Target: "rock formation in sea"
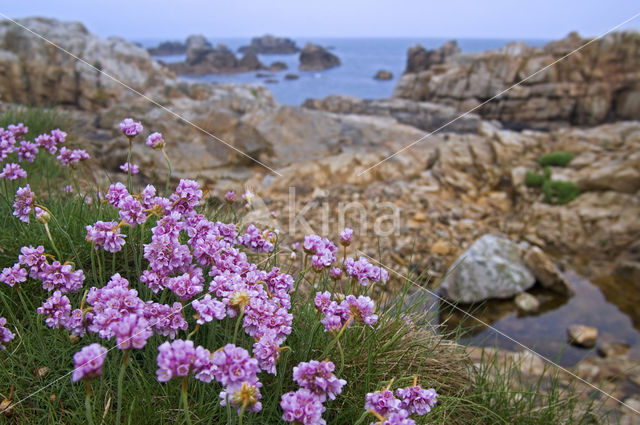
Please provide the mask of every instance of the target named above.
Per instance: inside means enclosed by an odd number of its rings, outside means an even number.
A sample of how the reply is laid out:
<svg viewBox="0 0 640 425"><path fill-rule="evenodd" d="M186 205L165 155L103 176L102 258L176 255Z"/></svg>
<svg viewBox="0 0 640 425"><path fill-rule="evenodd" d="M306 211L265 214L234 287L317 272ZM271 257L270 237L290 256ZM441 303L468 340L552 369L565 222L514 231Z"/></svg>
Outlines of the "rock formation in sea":
<svg viewBox="0 0 640 425"><path fill-rule="evenodd" d="M251 51L247 51L242 58L238 59L235 54L223 44L219 44L214 47L201 35L192 35L187 39L186 46L186 58L184 62L177 62L166 64L167 67L179 75L199 75L221 73L234 73L254 71L266 68L259 60L255 52Z"/></svg>
<svg viewBox="0 0 640 425"><path fill-rule="evenodd" d="M253 37L249 45L240 47L237 51L244 53L250 51L260 54L293 54L298 53L300 49L293 40L283 37L277 37L268 34L261 37Z"/></svg>
<svg viewBox="0 0 640 425"><path fill-rule="evenodd" d="M491 100L476 111L485 119L497 119L515 128L531 127L546 128L567 124L582 125L594 125L615 120L640 119L640 75L637 71L640 66L640 34L636 30L611 33L576 52L570 53L590 41L573 33L561 40L551 42L542 47L529 47L522 43L511 43L503 48L476 54L461 54L452 48L441 48L439 53L414 48L410 49L407 70L395 88L394 97L447 104L463 112ZM496 95L521 81L522 83L493 100Z"/></svg>
<svg viewBox="0 0 640 425"><path fill-rule="evenodd" d="M306 71L314 71L327 69L341 65L340 59L335 55L331 53L326 49L320 46L311 43L307 43L300 53L300 62L299 69Z"/></svg>
<svg viewBox="0 0 640 425"><path fill-rule="evenodd" d="M390 80L393 78L393 74L389 71L385 70L379 70L374 76L373 78L377 80Z"/></svg>
<svg viewBox="0 0 640 425"><path fill-rule="evenodd" d="M146 48L150 55L155 56L165 56L178 55L186 53L187 48L186 44L179 41L166 41L161 43L157 47Z"/></svg>

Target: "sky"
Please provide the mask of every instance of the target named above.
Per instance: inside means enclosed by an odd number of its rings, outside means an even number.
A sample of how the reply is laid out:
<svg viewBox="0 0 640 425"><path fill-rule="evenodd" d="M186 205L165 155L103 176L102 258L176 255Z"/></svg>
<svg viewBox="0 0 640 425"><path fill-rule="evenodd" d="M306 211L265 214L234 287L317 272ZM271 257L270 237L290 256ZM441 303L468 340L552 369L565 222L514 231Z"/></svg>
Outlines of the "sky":
<svg viewBox="0 0 640 425"><path fill-rule="evenodd" d="M636 0L527 0L445 0L272 0L268 1L230 0L53 0L1 0L0 13L13 18L32 16L43 16L83 22L91 32L103 37L116 35L135 40L154 39L181 39L196 33L215 38L236 37L249 37L268 33L292 37L410 37L537 39L554 39L563 37L574 29L584 36L597 36L640 12L640 1ZM640 15L622 28L640 30Z"/></svg>

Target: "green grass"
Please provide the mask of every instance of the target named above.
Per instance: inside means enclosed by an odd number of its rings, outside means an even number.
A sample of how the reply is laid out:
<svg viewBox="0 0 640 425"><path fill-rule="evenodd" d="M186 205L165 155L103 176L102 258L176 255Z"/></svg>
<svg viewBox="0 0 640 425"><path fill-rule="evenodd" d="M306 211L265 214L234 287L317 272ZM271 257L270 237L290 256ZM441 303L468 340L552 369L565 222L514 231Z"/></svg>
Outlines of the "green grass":
<svg viewBox="0 0 640 425"><path fill-rule="evenodd" d="M329 358L337 365L336 375L348 381L344 391L335 401L326 403L327 410L323 416L329 424L370 423L374 417L362 415L366 393L380 389L394 379L394 388L410 384L415 376L423 387L434 387L440 395L439 402L430 414L418 418L419 424L523 424L582 423L587 414L576 399L559 392L560 384L552 379L545 382L545 387L529 385L514 375L515 367L504 370L488 361L476 369L451 334L434 333L435 314L424 310L424 296L410 297L410 281L396 281L390 285L396 288L388 302L380 307L378 322L372 327L356 325L346 331L340 340L343 356L321 325L312 300L314 292L309 282L315 282L320 290L334 285L326 276L300 273L302 261L300 257L292 269L298 290L292 295L293 331L285 343L290 349L282 351L276 376L261 374L263 411L246 415L244 424L281 424L280 395L297 388L292 381L292 368L301 361ZM0 354L0 399L11 397L12 402L22 401L0 416L0 424L86 424L84 409L85 389L83 383L71 383L72 356L84 346L97 341L111 349L115 342L101 340L95 335L86 335L80 342L71 340L67 331L49 329L35 310L48 296L37 281L30 280L17 289L0 284L0 310L17 337ZM121 273L140 294L141 298L173 303L176 299L167 292L155 296L137 279L147 263L139 260L142 244L148 242L150 235L141 236L140 228L123 228L128 237L124 250L114 255L99 252L99 260L85 237L84 226L99 220L117 219L116 210L95 200L88 204L80 193L62 194L60 189L82 177L77 170L67 174L45 152L30 171L28 181L36 190L38 200L52 212L51 232L62 258L83 269L86 276L84 288L103 286L113 273ZM125 424L173 424L183 422L178 379L162 385L155 378L157 347L167 338L154 335L143 350L133 350L124 380L122 413ZM13 195L19 183L2 181L0 187L0 267L8 267L16 261L20 246L43 244L47 253L55 252L42 226L34 219L28 226L11 215ZM206 384L189 378L188 394L193 423L238 423L235 411L228 418L226 409L219 406L220 387L217 383ZM116 410L116 383L122 352L115 348L108 353L102 378L93 381L93 413L96 423L113 424ZM206 324L193 337L194 342L213 351L230 341L236 320L227 319ZM236 212L210 202L203 212L211 219L237 220ZM56 123L31 112L10 117L36 128L35 122L42 126L36 133ZM277 256L266 258L251 254L250 258L266 270L277 264L287 270L291 265ZM187 306L185 316L190 324L189 330L178 335L182 339L194 328L193 311ZM253 340L242 333L237 343L250 350ZM82 292L68 295L73 305L79 306ZM379 297L379 290L359 287L359 291ZM49 371L44 376L34 373L44 368Z"/></svg>
<svg viewBox="0 0 640 425"><path fill-rule="evenodd" d="M542 186L542 190L545 202L552 204L561 205L567 204L577 198L581 192L575 183L568 181L558 181L546 180Z"/></svg>
<svg viewBox="0 0 640 425"><path fill-rule="evenodd" d="M548 166L555 166L564 167L568 165L572 160L575 156L572 152L557 151L542 156L538 159L538 163L543 167Z"/></svg>
<svg viewBox="0 0 640 425"><path fill-rule="evenodd" d="M528 171L527 171L525 175L525 184L527 187L538 188L542 187L543 184L545 180L545 176L534 172Z"/></svg>

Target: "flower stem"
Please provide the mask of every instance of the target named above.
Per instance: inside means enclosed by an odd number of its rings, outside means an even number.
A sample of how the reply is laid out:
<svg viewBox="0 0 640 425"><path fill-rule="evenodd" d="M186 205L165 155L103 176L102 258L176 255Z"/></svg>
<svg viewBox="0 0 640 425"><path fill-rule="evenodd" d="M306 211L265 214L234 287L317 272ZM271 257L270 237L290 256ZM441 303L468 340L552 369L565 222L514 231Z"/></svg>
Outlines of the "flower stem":
<svg viewBox="0 0 640 425"><path fill-rule="evenodd" d="M192 424L190 417L188 405L187 391L188 387L188 377L184 376L182 380L181 393L182 391L182 399L185 416L186 421L188 425Z"/></svg>
<svg viewBox="0 0 640 425"><path fill-rule="evenodd" d="M120 425L121 421L122 392L123 380L127 364L127 360L131 349L125 350L122 359L120 371L118 376L117 387L117 401L116 420L116 424Z"/></svg>
<svg viewBox="0 0 640 425"><path fill-rule="evenodd" d="M91 400L93 392L92 393L91 385L89 380L85 380L86 393L85 402L85 411L88 425L94 425L92 410L92 405Z"/></svg>
<svg viewBox="0 0 640 425"><path fill-rule="evenodd" d="M132 146L132 137L129 137L129 147L127 160L128 176L128 189L129 193L132 193L132 183L131 166Z"/></svg>
<svg viewBox="0 0 640 425"><path fill-rule="evenodd" d="M44 225L46 233L50 242L51 242L52 246L58 257L58 261L62 261L62 257L56 245L50 232L49 226L46 222Z"/></svg>
<svg viewBox="0 0 640 425"><path fill-rule="evenodd" d="M238 423L239 425L243 425L243 416L246 409L246 405L247 405L246 401L245 401L242 406L239 415L239 419Z"/></svg>
<svg viewBox="0 0 640 425"><path fill-rule="evenodd" d="M245 309L244 304L241 308L240 313L236 322L235 328L234 331L233 342L232 342L235 346L236 342L237 336L241 321L242 321L244 314Z"/></svg>
<svg viewBox="0 0 640 425"><path fill-rule="evenodd" d="M198 324L197 322L196 325L194 329L191 333L188 334L187 339L188 340L190 340L193 335L199 330L200 326L199 322Z"/></svg>
<svg viewBox="0 0 640 425"><path fill-rule="evenodd" d="M169 158L164 148L161 150L167 164L168 168L168 176L165 187L165 196L167 196L169 192L169 185L171 180L172 174L172 166Z"/></svg>

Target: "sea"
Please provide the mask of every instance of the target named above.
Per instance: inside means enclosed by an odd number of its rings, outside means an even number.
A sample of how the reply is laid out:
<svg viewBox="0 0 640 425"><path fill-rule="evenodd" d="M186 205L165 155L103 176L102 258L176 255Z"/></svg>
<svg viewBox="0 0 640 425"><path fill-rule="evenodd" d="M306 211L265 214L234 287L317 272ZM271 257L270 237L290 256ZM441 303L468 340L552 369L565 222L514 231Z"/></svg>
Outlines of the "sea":
<svg viewBox="0 0 640 425"><path fill-rule="evenodd" d="M287 64L288 70L276 72L269 72L269 77L260 77L257 72L221 75L216 74L193 77L181 76L187 80L223 83L252 83L265 85L269 88L277 102L287 105L301 105L307 98L321 98L334 94L340 94L369 99L390 97L397 82L406 67L407 52L410 47L419 44L428 49L438 48L450 38L293 38L301 48L308 42L323 46L339 57L343 65L331 69L320 71L298 71L299 54L278 55L258 55L261 62L267 66L274 62L279 61ZM500 48L512 41L521 41L531 46L540 46L550 41L537 39L472 39L462 38L456 40L463 53L473 53ZM240 38L209 38L213 45L224 44L233 51L244 45L248 45L251 40ZM393 73L393 79L386 81L380 81L373 78L377 71L384 69ZM184 61L185 55L155 57L165 62ZM164 40L134 40L146 47L156 46ZM283 77L289 73L299 74L298 80L287 80Z"/></svg>

